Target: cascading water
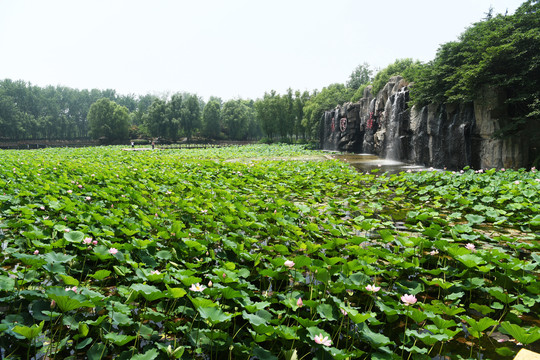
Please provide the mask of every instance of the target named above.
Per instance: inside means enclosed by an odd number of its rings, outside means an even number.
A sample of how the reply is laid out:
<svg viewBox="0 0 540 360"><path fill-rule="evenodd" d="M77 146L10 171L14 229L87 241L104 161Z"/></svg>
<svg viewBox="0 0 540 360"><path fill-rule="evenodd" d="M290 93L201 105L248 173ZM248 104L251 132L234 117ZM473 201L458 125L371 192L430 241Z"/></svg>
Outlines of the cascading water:
<svg viewBox="0 0 540 360"><path fill-rule="evenodd" d="M407 109L407 97L408 93L402 89L390 98L389 101L393 101L389 118L387 120L387 125L385 137L385 146L384 155L386 159L397 160L403 160L404 158L406 144L404 142L405 138L406 124L404 120L405 113Z"/></svg>

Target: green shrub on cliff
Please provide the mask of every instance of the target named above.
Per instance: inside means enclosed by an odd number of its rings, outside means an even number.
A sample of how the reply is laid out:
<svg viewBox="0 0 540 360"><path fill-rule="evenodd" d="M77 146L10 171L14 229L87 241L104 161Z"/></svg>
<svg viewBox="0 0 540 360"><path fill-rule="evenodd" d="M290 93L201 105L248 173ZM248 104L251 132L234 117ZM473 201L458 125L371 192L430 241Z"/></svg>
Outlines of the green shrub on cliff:
<svg viewBox="0 0 540 360"><path fill-rule="evenodd" d="M421 63L417 59L416 61L410 58L406 58L404 59L397 59L394 63L389 65L385 68L380 71L375 75L372 85L373 86L372 91L373 94L377 94L385 85L392 76L400 75L406 80L410 82L414 82L418 76L419 72L422 67Z"/></svg>

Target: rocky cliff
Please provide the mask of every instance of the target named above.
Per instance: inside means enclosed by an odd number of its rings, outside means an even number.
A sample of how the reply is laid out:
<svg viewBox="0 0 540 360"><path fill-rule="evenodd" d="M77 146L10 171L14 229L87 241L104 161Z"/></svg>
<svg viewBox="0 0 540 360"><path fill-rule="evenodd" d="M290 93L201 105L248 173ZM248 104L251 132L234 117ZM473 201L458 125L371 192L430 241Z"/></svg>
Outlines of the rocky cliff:
<svg viewBox="0 0 540 360"><path fill-rule="evenodd" d="M323 117L321 127L321 142L323 149L375 154L381 157L411 163L439 168L458 169L468 166L475 168L516 168L528 166L528 155L530 144L526 138L514 138L498 139L493 136L507 118L504 95L496 89L486 87L474 102L465 104L432 104L422 107L409 107L409 86L401 77L393 77L375 97L369 87L365 90L363 98L356 103L346 103L326 112Z"/></svg>

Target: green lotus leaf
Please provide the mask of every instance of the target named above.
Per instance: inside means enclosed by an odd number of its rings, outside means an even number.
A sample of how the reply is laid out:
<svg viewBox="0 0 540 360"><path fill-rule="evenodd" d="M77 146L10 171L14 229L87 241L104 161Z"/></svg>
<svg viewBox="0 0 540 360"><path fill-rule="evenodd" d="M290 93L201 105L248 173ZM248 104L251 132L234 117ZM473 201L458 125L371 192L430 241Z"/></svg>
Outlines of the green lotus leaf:
<svg viewBox="0 0 540 360"><path fill-rule="evenodd" d="M407 316L417 323L420 323L428 318L428 315L424 312L418 309L413 307L409 307L405 312Z"/></svg>
<svg viewBox="0 0 540 360"><path fill-rule="evenodd" d="M529 222L530 225L536 227L540 227L540 215L537 215L533 217Z"/></svg>
<svg viewBox="0 0 540 360"><path fill-rule="evenodd" d="M63 236L65 240L69 241L67 242L78 243L82 243L83 240L85 236L84 233L83 233L79 231L71 231L69 232L65 232Z"/></svg>
<svg viewBox="0 0 540 360"><path fill-rule="evenodd" d="M34 255L32 254L14 253L13 256L18 259L22 261L24 264L38 267L39 266L46 264L47 262L43 257Z"/></svg>
<svg viewBox="0 0 540 360"><path fill-rule="evenodd" d="M157 349L151 349L142 354L138 354L131 357L131 360L154 360L159 354Z"/></svg>
<svg viewBox="0 0 540 360"><path fill-rule="evenodd" d="M299 338L298 334L297 336L297 332L300 328L301 327L293 326L291 327L283 325L279 325L276 329L275 327L275 332L278 336L287 340L298 340ZM290 354L290 358L292 359L293 354Z"/></svg>
<svg viewBox="0 0 540 360"><path fill-rule="evenodd" d="M513 324L507 321L501 322L501 327L504 331L510 335L517 341L525 345L532 343L540 339L540 328L537 327L525 328L515 324Z"/></svg>
<svg viewBox="0 0 540 360"><path fill-rule="evenodd" d="M146 300L151 301L153 301L167 296L166 294L154 286L150 285L142 284L134 284L130 286L130 288L138 293L143 296Z"/></svg>
<svg viewBox="0 0 540 360"><path fill-rule="evenodd" d="M268 311L262 310L258 310L255 314L251 314L244 311L242 313L242 317L248 321L254 326L263 325L267 325L268 321L272 320L272 316Z"/></svg>
<svg viewBox="0 0 540 360"><path fill-rule="evenodd" d="M239 298L243 296L241 292L233 289L229 287L225 287L219 289L224 298L227 299Z"/></svg>
<svg viewBox="0 0 540 360"><path fill-rule="evenodd" d="M104 338L109 341L113 344L115 345L122 346L136 339L138 337L134 336L131 336L120 334L110 332L104 335Z"/></svg>
<svg viewBox="0 0 540 360"><path fill-rule="evenodd" d="M483 315L487 315L495 311L489 306L475 303L471 303L470 306L470 308L475 310L483 314Z"/></svg>
<svg viewBox="0 0 540 360"><path fill-rule="evenodd" d="M326 319L329 321L333 321L338 319L338 316L336 311L335 311L333 306L329 304L319 304L316 309L317 313L322 317L320 318Z"/></svg>
<svg viewBox="0 0 540 360"><path fill-rule="evenodd" d="M374 332L370 329L366 323L359 323L358 327L360 335L364 340L370 343L373 347L377 348L391 344L392 340L386 336L380 333Z"/></svg>
<svg viewBox="0 0 540 360"><path fill-rule="evenodd" d="M504 289L500 287L490 287L486 289L488 293L500 301L506 304L510 303L516 300L517 296L510 294Z"/></svg>
<svg viewBox="0 0 540 360"><path fill-rule="evenodd" d="M31 340L40 335L44 326L45 322L46 321L41 321L39 325L35 324L29 327L28 326L20 325L16 325L12 330L12 331L25 337L26 339Z"/></svg>
<svg viewBox="0 0 540 360"><path fill-rule="evenodd" d="M483 223L486 219L484 216L472 214L468 214L464 216L467 220L469 224L475 225Z"/></svg>
<svg viewBox="0 0 540 360"><path fill-rule="evenodd" d="M15 288L15 279L8 277L9 276L0 275L0 292L5 292L3 291L9 292L13 291Z"/></svg>
<svg viewBox="0 0 540 360"><path fill-rule="evenodd" d="M65 285L72 286L77 286L79 285L79 281L73 277L68 275L63 274L59 274L60 277L63 281Z"/></svg>
<svg viewBox="0 0 540 360"><path fill-rule="evenodd" d="M216 307L198 307L197 309L202 318L208 320L213 326L220 323L227 322L232 318L232 314L225 313L220 309Z"/></svg>
<svg viewBox="0 0 540 360"><path fill-rule="evenodd" d="M168 285L167 288L171 297L175 299L180 298L186 295L188 293L182 288L170 288Z"/></svg>
<svg viewBox="0 0 540 360"><path fill-rule="evenodd" d="M84 296L73 291L67 291L61 288L56 287L52 287L47 289L46 293L48 297L55 302L62 312L66 312L86 307L92 308L96 306Z"/></svg>
<svg viewBox="0 0 540 360"><path fill-rule="evenodd" d="M191 301L196 308L207 307L216 307L219 305L218 304L209 299L207 299L200 297L196 297L188 296Z"/></svg>
<svg viewBox="0 0 540 360"><path fill-rule="evenodd" d="M111 271L110 270L106 270L102 269L97 271L93 274L88 275L88 276L93 278L96 280L102 280L110 276L111 275Z"/></svg>
<svg viewBox="0 0 540 360"><path fill-rule="evenodd" d="M456 256L456 259L460 261L462 263L469 268L477 267L478 266L486 263L484 259L476 255L472 254L462 254L464 255L460 255Z"/></svg>
<svg viewBox="0 0 540 360"><path fill-rule="evenodd" d="M156 253L156 257L161 259L164 260L169 260L172 258L172 254L170 251L166 250L161 250Z"/></svg>
<svg viewBox="0 0 540 360"><path fill-rule="evenodd" d="M498 325L498 322L488 317L484 317L479 320L478 321L470 317L466 316L462 317L469 325L468 329L469 333L475 337L479 338L486 329L493 326Z"/></svg>
<svg viewBox="0 0 540 360"><path fill-rule="evenodd" d="M279 359L275 356L269 351L257 345L253 348L253 353L258 359L265 360L276 360Z"/></svg>

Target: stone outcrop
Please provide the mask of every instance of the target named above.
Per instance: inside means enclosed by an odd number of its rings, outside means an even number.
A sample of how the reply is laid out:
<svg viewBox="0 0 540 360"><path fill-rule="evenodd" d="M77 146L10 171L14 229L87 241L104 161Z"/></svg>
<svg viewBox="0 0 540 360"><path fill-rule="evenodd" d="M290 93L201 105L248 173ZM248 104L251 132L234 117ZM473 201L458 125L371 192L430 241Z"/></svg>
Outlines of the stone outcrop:
<svg viewBox="0 0 540 360"><path fill-rule="evenodd" d="M432 104L422 107L409 107L409 86L401 77L397 76L392 78L376 96L372 94L370 87L366 88L362 99L355 103L346 103L326 112L323 117L321 127L321 142L323 149L375 154L381 157L421 165L439 168L458 169L468 166L475 168L516 168L528 166L529 142L523 138L511 138L499 139L494 136L507 119L507 110L504 104L504 94L494 88L486 87L474 102L461 104Z"/></svg>

